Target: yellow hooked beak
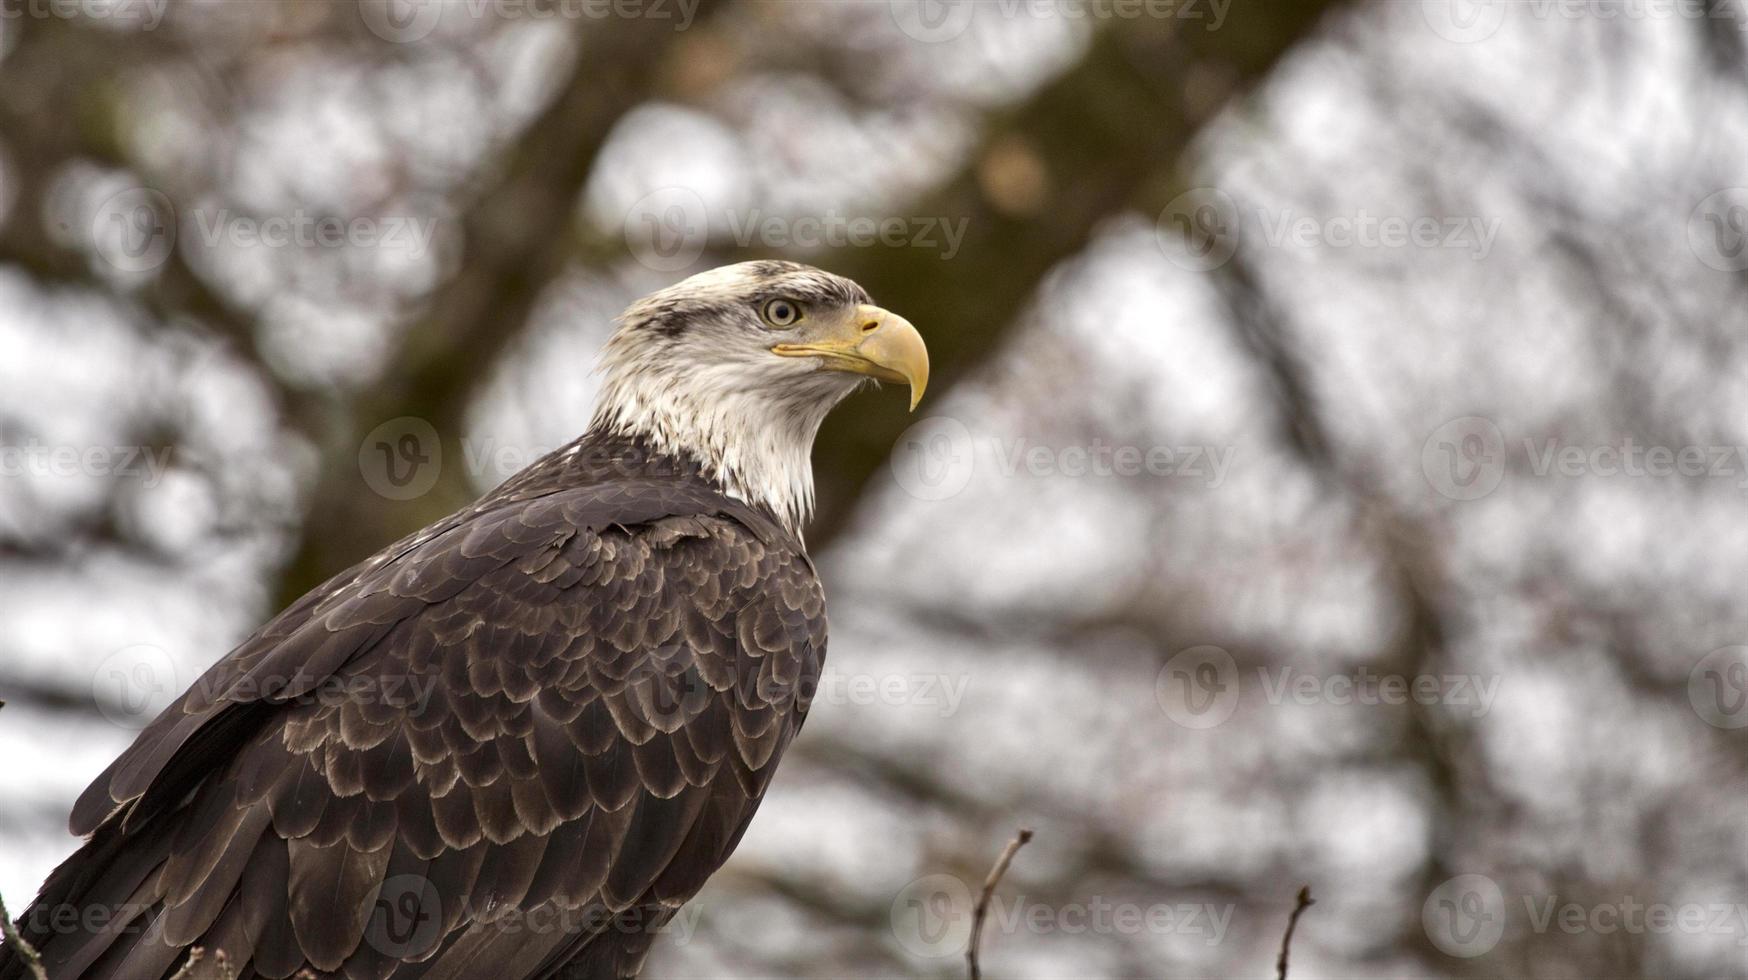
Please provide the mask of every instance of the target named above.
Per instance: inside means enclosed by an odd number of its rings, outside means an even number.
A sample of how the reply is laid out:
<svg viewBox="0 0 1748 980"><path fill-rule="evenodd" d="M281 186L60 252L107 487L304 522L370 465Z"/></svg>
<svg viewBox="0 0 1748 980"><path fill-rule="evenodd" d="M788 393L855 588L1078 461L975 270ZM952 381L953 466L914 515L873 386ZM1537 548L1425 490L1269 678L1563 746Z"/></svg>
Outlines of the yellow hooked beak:
<svg viewBox="0 0 1748 980"><path fill-rule="evenodd" d="M806 342L778 344L770 349L775 355L787 357L818 357L823 369L865 375L884 381L906 383L911 391L910 407L913 411L922 398L930 374L927 349L918 331L905 319L879 307L865 304L855 308L848 317L825 328L819 336Z"/></svg>

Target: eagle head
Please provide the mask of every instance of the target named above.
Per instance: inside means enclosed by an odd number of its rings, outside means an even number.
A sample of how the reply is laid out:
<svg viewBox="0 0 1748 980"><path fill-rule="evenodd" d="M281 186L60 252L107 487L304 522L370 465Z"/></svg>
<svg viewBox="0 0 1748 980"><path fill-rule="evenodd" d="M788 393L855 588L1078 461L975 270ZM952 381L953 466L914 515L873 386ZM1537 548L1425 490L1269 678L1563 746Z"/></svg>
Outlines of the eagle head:
<svg viewBox="0 0 1748 980"><path fill-rule="evenodd" d="M646 439L658 451L693 459L730 495L764 507L797 534L813 510L810 453L820 425L833 407L869 379L908 384L913 410L925 391L929 370L927 349L910 322L873 304L867 292L855 282L796 262L754 261L721 267L699 274L635 302L623 315L601 358L603 385L591 430Z"/></svg>

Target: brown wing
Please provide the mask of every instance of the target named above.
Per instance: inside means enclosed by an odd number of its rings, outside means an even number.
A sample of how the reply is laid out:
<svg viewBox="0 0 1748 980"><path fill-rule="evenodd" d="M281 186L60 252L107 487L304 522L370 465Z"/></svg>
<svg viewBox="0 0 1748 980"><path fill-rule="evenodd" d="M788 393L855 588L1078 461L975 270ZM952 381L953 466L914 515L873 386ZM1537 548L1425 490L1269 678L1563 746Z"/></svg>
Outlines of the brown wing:
<svg viewBox="0 0 1748 980"><path fill-rule="evenodd" d="M393 548L299 602L219 665L149 727L79 801L72 826L95 837L51 879L25 927L57 904L117 909L106 930L40 935L52 977L158 977L192 944L222 950L245 971L277 979L304 968L356 978L541 977L569 959L605 955L591 937L656 926L701 886L737 843L806 707L825 649L823 595L803 553L717 496L667 485L633 483L558 492L461 518Z"/></svg>

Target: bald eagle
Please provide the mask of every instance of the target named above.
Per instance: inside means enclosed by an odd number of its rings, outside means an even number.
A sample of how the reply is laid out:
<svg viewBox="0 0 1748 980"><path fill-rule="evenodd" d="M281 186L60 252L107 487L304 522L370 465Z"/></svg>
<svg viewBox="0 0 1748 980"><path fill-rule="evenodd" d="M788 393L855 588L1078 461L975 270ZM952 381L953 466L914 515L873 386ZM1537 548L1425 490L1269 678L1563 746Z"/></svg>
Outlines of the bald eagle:
<svg viewBox="0 0 1748 980"><path fill-rule="evenodd" d="M878 307L856 283L800 264L756 261L704 272L631 305L604 350L602 391L589 430L465 509L393 544L294 602L211 668L97 778L72 809L71 830L89 840L53 873L18 925L54 980L161 978L179 970L192 946L220 952L238 977L342 976L354 980L635 977L660 929L734 850L806 714L827 645L824 595L800 536L812 506L811 445L826 413L868 378L909 384L913 409L928 380L927 350L911 323ZM27 976L17 950L2 949L0 980Z"/></svg>

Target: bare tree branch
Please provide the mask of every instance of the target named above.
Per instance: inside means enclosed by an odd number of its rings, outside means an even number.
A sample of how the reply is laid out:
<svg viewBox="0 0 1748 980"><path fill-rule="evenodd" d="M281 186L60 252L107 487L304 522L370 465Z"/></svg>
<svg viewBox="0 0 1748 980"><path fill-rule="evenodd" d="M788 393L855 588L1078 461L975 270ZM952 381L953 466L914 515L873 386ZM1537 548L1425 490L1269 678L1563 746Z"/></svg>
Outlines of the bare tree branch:
<svg viewBox="0 0 1748 980"><path fill-rule="evenodd" d="M1316 903L1311 899L1308 885L1301 887L1297 895L1295 906L1290 915L1277 961L1277 980L1287 980L1290 945L1300 916L1307 908Z"/></svg>
<svg viewBox="0 0 1748 980"><path fill-rule="evenodd" d="M1138 21L1100 32L1082 61L990 127L983 148L954 180L911 205L912 213L965 222L964 240L957 253L947 257L926 249L838 249L818 262L861 283L883 303L914 318L929 340L932 404L1002 346L1001 339L1035 296L1014 283L1041 283L1053 268L1082 251L1107 219L1130 210L1147 189L1169 177L1203 124L1231 97L1264 78L1277 59L1312 31L1329 0L1237 10L1221 31L1180 31L1164 20ZM814 450L820 507L808 533L810 546L820 549L842 528L858 497L884 464L899 434L914 421L897 399L881 399L828 419ZM1047 189L1047 213L1003 194L993 176L1001 159L1027 158ZM1224 80L1215 93L1191 79L1210 76Z"/></svg>
<svg viewBox="0 0 1748 980"><path fill-rule="evenodd" d="M387 540L411 532L467 503L478 493L461 466L441 466L436 485L416 501L391 501L364 490L355 457L364 435L384 421L405 416L427 420L444 439L459 431L474 385L485 377L484 369L519 335L541 294L577 255L574 209L602 147L624 114L647 99L661 77L664 56L678 35L664 21L616 19L588 25L570 74L550 104L505 152L499 179L468 204L461 220L468 261L431 299L422 317L409 324L389 377L346 408L325 440L322 472L304 528L300 548L281 583L280 605L291 601ZM722 5L708 2L698 15L705 18Z"/></svg>
<svg viewBox="0 0 1748 980"><path fill-rule="evenodd" d="M979 948L983 926L993 894L1018 850L1032 839L1033 833L1030 829L1022 828L1006 846L987 877L975 906L971 933L966 953L971 980L982 980L979 958Z"/></svg>
<svg viewBox="0 0 1748 980"><path fill-rule="evenodd" d="M0 935L18 954L25 963L35 980L48 980L46 973L37 950L23 939L14 924L3 902L0 898Z"/></svg>

